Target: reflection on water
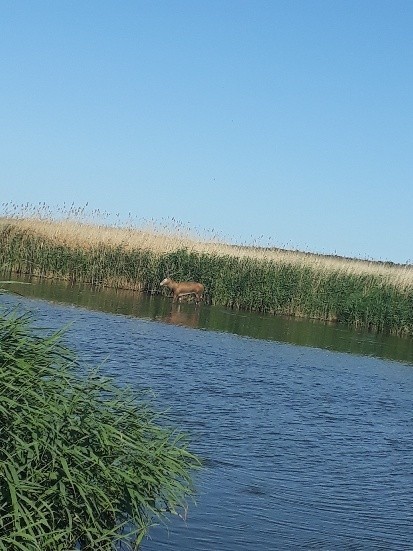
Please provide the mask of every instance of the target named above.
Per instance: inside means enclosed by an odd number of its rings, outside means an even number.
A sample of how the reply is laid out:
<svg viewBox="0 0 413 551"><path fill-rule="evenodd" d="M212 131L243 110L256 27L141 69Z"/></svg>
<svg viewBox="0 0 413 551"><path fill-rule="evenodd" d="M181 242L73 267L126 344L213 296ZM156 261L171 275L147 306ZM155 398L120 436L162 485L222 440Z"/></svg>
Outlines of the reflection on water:
<svg viewBox="0 0 413 551"><path fill-rule="evenodd" d="M70 285L66 283L47 280L33 280L31 285L11 285L7 287L29 297L38 298L85 307L89 309L155 320L160 320L173 324L195 328L226 332L255 338L289 343L344 352L378 357L413 363L413 339L369 332L365 330L358 330L337 324L251 312L242 312L221 307L202 304L197 306L193 303L172 304L171 299L155 295L149 295L128 290L98 289L83 285Z"/></svg>
<svg viewBox="0 0 413 551"><path fill-rule="evenodd" d="M200 328L200 305L195 305L191 308L184 308L182 304L173 303L170 310L169 314L162 318L162 320L168 323L185 326L193 328Z"/></svg>

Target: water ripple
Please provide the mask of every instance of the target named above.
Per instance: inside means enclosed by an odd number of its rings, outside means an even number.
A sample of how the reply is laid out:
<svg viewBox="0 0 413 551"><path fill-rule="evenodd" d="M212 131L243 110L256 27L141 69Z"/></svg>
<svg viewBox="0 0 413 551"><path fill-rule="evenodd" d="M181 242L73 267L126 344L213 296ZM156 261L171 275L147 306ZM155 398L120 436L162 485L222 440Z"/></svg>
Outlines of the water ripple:
<svg viewBox="0 0 413 551"><path fill-rule="evenodd" d="M413 551L413 368L388 361L192 329L170 324L93 312L42 302L33 302L39 324L53 328L72 321L66 337L92 365L102 364L102 369L120 383L148 387L154 389L156 405L163 410L167 407L170 420L191 434L194 449L204 460L204 469L196 475L197 505L190 507L188 521L173 520L165 527L156 528L142 546L142 551L177 550L181 551L354 550Z"/></svg>

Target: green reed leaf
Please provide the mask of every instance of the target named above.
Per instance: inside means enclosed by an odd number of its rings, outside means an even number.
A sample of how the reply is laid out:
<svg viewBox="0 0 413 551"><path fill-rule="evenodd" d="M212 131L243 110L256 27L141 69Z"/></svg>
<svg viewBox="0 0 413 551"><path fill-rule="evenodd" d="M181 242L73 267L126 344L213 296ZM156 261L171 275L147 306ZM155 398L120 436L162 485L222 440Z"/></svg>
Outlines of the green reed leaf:
<svg viewBox="0 0 413 551"><path fill-rule="evenodd" d="M186 498L192 495L191 471L199 466L198 460L186 450L186 438L178 439L174 431L156 423L161 419L142 398L143 394L117 388L112 382L95 371L82 378L78 376L73 354L61 345L60 335L40 336L32 329L29 317L11 313L0 317L0 434L2 441L0 454L0 549L38 549L44 551L66 551L70 549L88 549L111 550L117 542L124 541L124 548L136 548L156 519L186 506Z"/></svg>

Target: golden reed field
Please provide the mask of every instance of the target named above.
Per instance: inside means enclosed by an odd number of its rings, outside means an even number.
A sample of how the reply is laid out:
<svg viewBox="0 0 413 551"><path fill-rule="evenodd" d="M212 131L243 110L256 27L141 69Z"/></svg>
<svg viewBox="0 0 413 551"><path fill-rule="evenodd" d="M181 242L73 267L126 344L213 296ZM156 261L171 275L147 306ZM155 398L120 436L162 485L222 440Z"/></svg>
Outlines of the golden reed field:
<svg viewBox="0 0 413 551"><path fill-rule="evenodd" d="M3 273L15 273L56 278L111 287L122 287L142 291L161 292L160 281L167 276L177 280L200 280L206 287L205 302L236 308L340 322L356 326L402 334L413 334L413 267L409 264L404 265L292 251L274 247L252 246L229 244L216 236L204 237L198 236L178 222L157 225L153 222L140 225L115 223L99 220L99 216L86 216L84 210L72 208L63 213L52 214L47 207L35 208L26 205L25 209L2 205L4 212L0 220L0 263Z"/></svg>
<svg viewBox="0 0 413 551"><path fill-rule="evenodd" d="M2 217L0 221L2 227L10 223L17 229L40 236L52 242L86 250L102 246L119 247L129 251L139 249L148 250L157 254L164 254L184 249L196 253L234 257L240 259L251 259L255 261L268 261L312 268L322 272L338 272L357 276L370 275L381 277L387 283L403 288L413 288L413 266L367 260L362 260L330 255L307 253L276 248L227 244L217 239L210 241L192 236L188 230L183 231L178 227L171 227L169 233L166 229L129 227L117 227L85 222L73 219L12 218Z"/></svg>

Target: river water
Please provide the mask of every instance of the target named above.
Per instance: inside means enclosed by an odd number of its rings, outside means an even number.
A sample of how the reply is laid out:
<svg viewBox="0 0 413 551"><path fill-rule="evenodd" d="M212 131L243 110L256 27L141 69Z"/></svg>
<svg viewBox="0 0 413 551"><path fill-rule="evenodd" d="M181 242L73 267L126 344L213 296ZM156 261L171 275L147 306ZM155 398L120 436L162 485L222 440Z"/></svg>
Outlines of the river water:
<svg viewBox="0 0 413 551"><path fill-rule="evenodd" d="M90 366L102 365L102 371L120 383L153 389L156 407L167 411L170 422L191 435L191 449L203 458L205 466L196 476L196 504L190 504L187 520L173 519L166 525L152 530L141 551L350 550L413 550L413 340L381 336L331 325L229 311L221 308L190 304L172 306L170 300L156 296L150 297L128 292L102 291L45 283L14 287L25 296L0 295L0 303L9 309L18 306L33 311L37 325L54 329L69 324L65 339Z"/></svg>

